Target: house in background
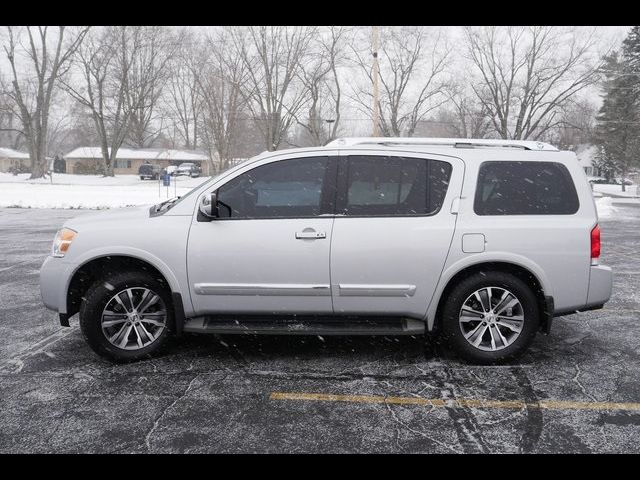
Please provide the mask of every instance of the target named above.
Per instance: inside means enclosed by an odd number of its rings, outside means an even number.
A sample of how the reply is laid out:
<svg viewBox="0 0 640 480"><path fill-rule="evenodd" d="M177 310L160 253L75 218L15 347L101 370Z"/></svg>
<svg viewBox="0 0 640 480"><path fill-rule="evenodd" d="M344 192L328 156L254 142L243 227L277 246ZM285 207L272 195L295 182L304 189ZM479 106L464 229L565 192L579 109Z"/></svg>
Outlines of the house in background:
<svg viewBox="0 0 640 480"><path fill-rule="evenodd" d="M203 176L211 176L210 162L207 155L200 152L183 150L150 148L146 149L120 148L117 153L114 168L114 174L126 174L137 175L139 167L146 162L157 165L164 168L170 165L178 166L182 163L194 163L200 165ZM102 156L100 147L79 147L65 155L66 167L66 172L73 174L94 174L100 172L102 164Z"/></svg>
<svg viewBox="0 0 640 480"><path fill-rule="evenodd" d="M30 168L29 154L8 148L0 148L0 172L5 172L13 171L17 168L20 171L28 171Z"/></svg>
<svg viewBox="0 0 640 480"><path fill-rule="evenodd" d="M598 168L593 165L594 160L597 153L597 147L593 145L589 144L582 144L577 147L575 152L577 156L579 162L588 177L600 177L602 172Z"/></svg>

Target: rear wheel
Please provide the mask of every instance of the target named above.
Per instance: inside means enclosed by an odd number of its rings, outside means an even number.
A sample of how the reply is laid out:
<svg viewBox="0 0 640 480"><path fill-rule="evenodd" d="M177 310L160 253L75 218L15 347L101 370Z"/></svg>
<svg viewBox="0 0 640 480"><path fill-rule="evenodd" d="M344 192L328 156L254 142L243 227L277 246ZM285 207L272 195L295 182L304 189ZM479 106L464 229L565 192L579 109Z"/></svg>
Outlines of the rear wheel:
<svg viewBox="0 0 640 480"><path fill-rule="evenodd" d="M167 343L173 324L173 316L170 292L164 285L146 273L126 272L109 277L97 282L89 288L82 302L80 310L80 325L82 333L93 350L100 355L113 361L120 362L132 361L147 357L159 351Z"/></svg>
<svg viewBox="0 0 640 480"><path fill-rule="evenodd" d="M475 274L459 283L450 293L443 310L442 321L443 332L449 346L461 357L469 362L481 364L494 364L516 358L524 352L532 341L539 327L539 311L535 294L528 285L516 276L502 272L485 272Z"/></svg>

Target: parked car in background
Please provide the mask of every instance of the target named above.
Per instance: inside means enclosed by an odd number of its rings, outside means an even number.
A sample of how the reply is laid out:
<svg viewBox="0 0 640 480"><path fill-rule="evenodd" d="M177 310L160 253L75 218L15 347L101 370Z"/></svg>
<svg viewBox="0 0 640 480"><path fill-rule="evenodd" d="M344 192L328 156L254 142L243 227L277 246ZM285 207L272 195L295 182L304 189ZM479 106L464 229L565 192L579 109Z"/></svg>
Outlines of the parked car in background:
<svg viewBox="0 0 640 480"><path fill-rule="evenodd" d="M178 166L175 174L176 176L187 175L194 178L200 176L201 172L201 168L198 164L192 163L183 163Z"/></svg>
<svg viewBox="0 0 640 480"><path fill-rule="evenodd" d="M174 165L168 165L163 171L171 176L175 176L178 167Z"/></svg>
<svg viewBox="0 0 640 480"><path fill-rule="evenodd" d="M145 163L139 167L138 174L141 180L149 179L152 180L157 180L161 172L161 168L159 165L155 165L150 163Z"/></svg>

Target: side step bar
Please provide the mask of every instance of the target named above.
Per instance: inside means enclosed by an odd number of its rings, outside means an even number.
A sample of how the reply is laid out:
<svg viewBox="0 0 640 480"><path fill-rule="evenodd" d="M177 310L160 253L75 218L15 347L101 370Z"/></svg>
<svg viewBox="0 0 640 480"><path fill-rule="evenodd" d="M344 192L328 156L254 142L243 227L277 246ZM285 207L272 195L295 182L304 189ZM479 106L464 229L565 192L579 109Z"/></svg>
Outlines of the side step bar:
<svg viewBox="0 0 640 480"><path fill-rule="evenodd" d="M187 319L184 325L183 332L196 333L284 335L419 335L425 333L425 323L419 320L404 318L384 317L342 317L262 316L241 317L223 316L207 316Z"/></svg>

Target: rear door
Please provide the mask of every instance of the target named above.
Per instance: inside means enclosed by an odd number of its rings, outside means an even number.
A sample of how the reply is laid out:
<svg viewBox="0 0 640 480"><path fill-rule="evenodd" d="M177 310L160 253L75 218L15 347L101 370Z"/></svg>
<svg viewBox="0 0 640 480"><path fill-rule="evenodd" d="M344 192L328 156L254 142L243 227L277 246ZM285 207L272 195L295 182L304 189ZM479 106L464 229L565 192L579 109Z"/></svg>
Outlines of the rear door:
<svg viewBox="0 0 640 480"><path fill-rule="evenodd" d="M363 151L346 153L340 157L338 177L338 193L331 248L331 278L334 313L347 314L373 314L404 315L420 318L424 316L446 260L456 223L456 215L451 213L451 202L460 194L464 170L464 163L458 158L405 153L396 155Z"/></svg>

